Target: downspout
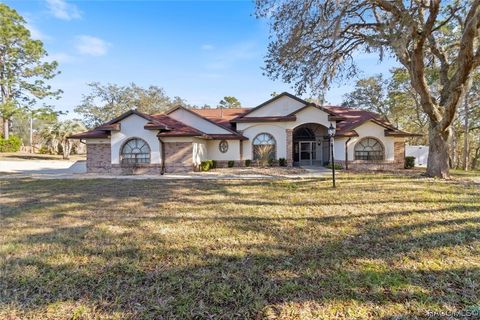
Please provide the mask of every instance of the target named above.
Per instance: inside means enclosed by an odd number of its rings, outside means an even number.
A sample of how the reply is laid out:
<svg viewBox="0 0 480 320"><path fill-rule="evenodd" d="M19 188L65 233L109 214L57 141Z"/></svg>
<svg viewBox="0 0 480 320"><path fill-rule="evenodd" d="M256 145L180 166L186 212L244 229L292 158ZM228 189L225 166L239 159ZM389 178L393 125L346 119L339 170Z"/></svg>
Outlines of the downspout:
<svg viewBox="0 0 480 320"><path fill-rule="evenodd" d="M345 145L345 170L348 170L348 144L351 139L351 137L350 137L346 140Z"/></svg>
<svg viewBox="0 0 480 320"><path fill-rule="evenodd" d="M160 143L161 147L161 170L160 174L163 175L165 174L165 145L163 140L158 136L157 137Z"/></svg>

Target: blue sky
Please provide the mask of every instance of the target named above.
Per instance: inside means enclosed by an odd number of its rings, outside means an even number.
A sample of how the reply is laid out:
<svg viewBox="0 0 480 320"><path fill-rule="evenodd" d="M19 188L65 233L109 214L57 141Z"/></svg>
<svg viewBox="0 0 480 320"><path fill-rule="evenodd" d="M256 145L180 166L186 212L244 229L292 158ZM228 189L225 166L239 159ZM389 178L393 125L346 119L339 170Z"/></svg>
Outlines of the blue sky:
<svg viewBox="0 0 480 320"><path fill-rule="evenodd" d="M42 40L51 58L59 61L61 74L52 81L52 85L64 91L63 97L54 103L58 109L69 111L68 117L74 117L73 108L80 103L82 94L88 92L87 83L95 81L106 83L126 84L133 82L141 86L156 85L163 87L169 96L179 96L196 105L209 104L215 106L223 96L234 95L247 107L255 106L270 98L271 92L294 91L288 84L272 80L262 74L263 60L268 42L268 26L266 21L254 19L254 3L250 1L103 1L81 1L49 0L27 1L4 1L26 18L33 36ZM359 54L358 63L365 75L387 72L396 62L390 59L379 64L375 55ZM334 84L326 96L329 103L336 104L341 103L343 94L351 90L351 83L340 86Z"/></svg>

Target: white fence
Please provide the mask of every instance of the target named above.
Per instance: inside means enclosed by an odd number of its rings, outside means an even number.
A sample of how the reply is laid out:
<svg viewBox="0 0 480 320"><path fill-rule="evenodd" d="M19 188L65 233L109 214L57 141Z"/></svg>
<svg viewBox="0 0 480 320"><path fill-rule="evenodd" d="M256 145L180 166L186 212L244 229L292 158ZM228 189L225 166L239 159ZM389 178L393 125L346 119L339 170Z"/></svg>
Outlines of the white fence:
<svg viewBox="0 0 480 320"><path fill-rule="evenodd" d="M415 157L415 166L426 166L428 158L429 148L430 147L422 145L416 146L408 146L407 144L405 152L406 156L411 156Z"/></svg>

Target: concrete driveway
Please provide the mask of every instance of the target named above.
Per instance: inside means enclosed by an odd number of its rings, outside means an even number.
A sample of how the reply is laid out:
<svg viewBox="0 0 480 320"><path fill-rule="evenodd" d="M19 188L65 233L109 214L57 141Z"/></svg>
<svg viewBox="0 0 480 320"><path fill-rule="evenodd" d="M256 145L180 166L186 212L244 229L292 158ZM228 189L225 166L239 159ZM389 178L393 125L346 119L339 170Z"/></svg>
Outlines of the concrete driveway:
<svg viewBox="0 0 480 320"><path fill-rule="evenodd" d="M14 160L0 160L0 173L12 173L26 175L58 175L86 173L86 161L82 160L74 160L70 161L66 160L20 160L22 161Z"/></svg>

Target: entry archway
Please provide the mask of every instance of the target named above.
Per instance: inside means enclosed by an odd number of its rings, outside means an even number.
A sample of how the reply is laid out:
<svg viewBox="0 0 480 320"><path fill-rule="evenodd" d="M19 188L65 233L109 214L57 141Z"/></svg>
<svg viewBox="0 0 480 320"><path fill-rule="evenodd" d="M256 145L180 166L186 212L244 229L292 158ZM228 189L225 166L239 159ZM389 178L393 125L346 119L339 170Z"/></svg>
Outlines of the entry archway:
<svg viewBox="0 0 480 320"><path fill-rule="evenodd" d="M296 166L320 166L327 162L328 162L328 149L329 147L328 142L325 138L327 135L327 127L314 123L308 123L296 127L293 131L293 151L293 164Z"/></svg>

